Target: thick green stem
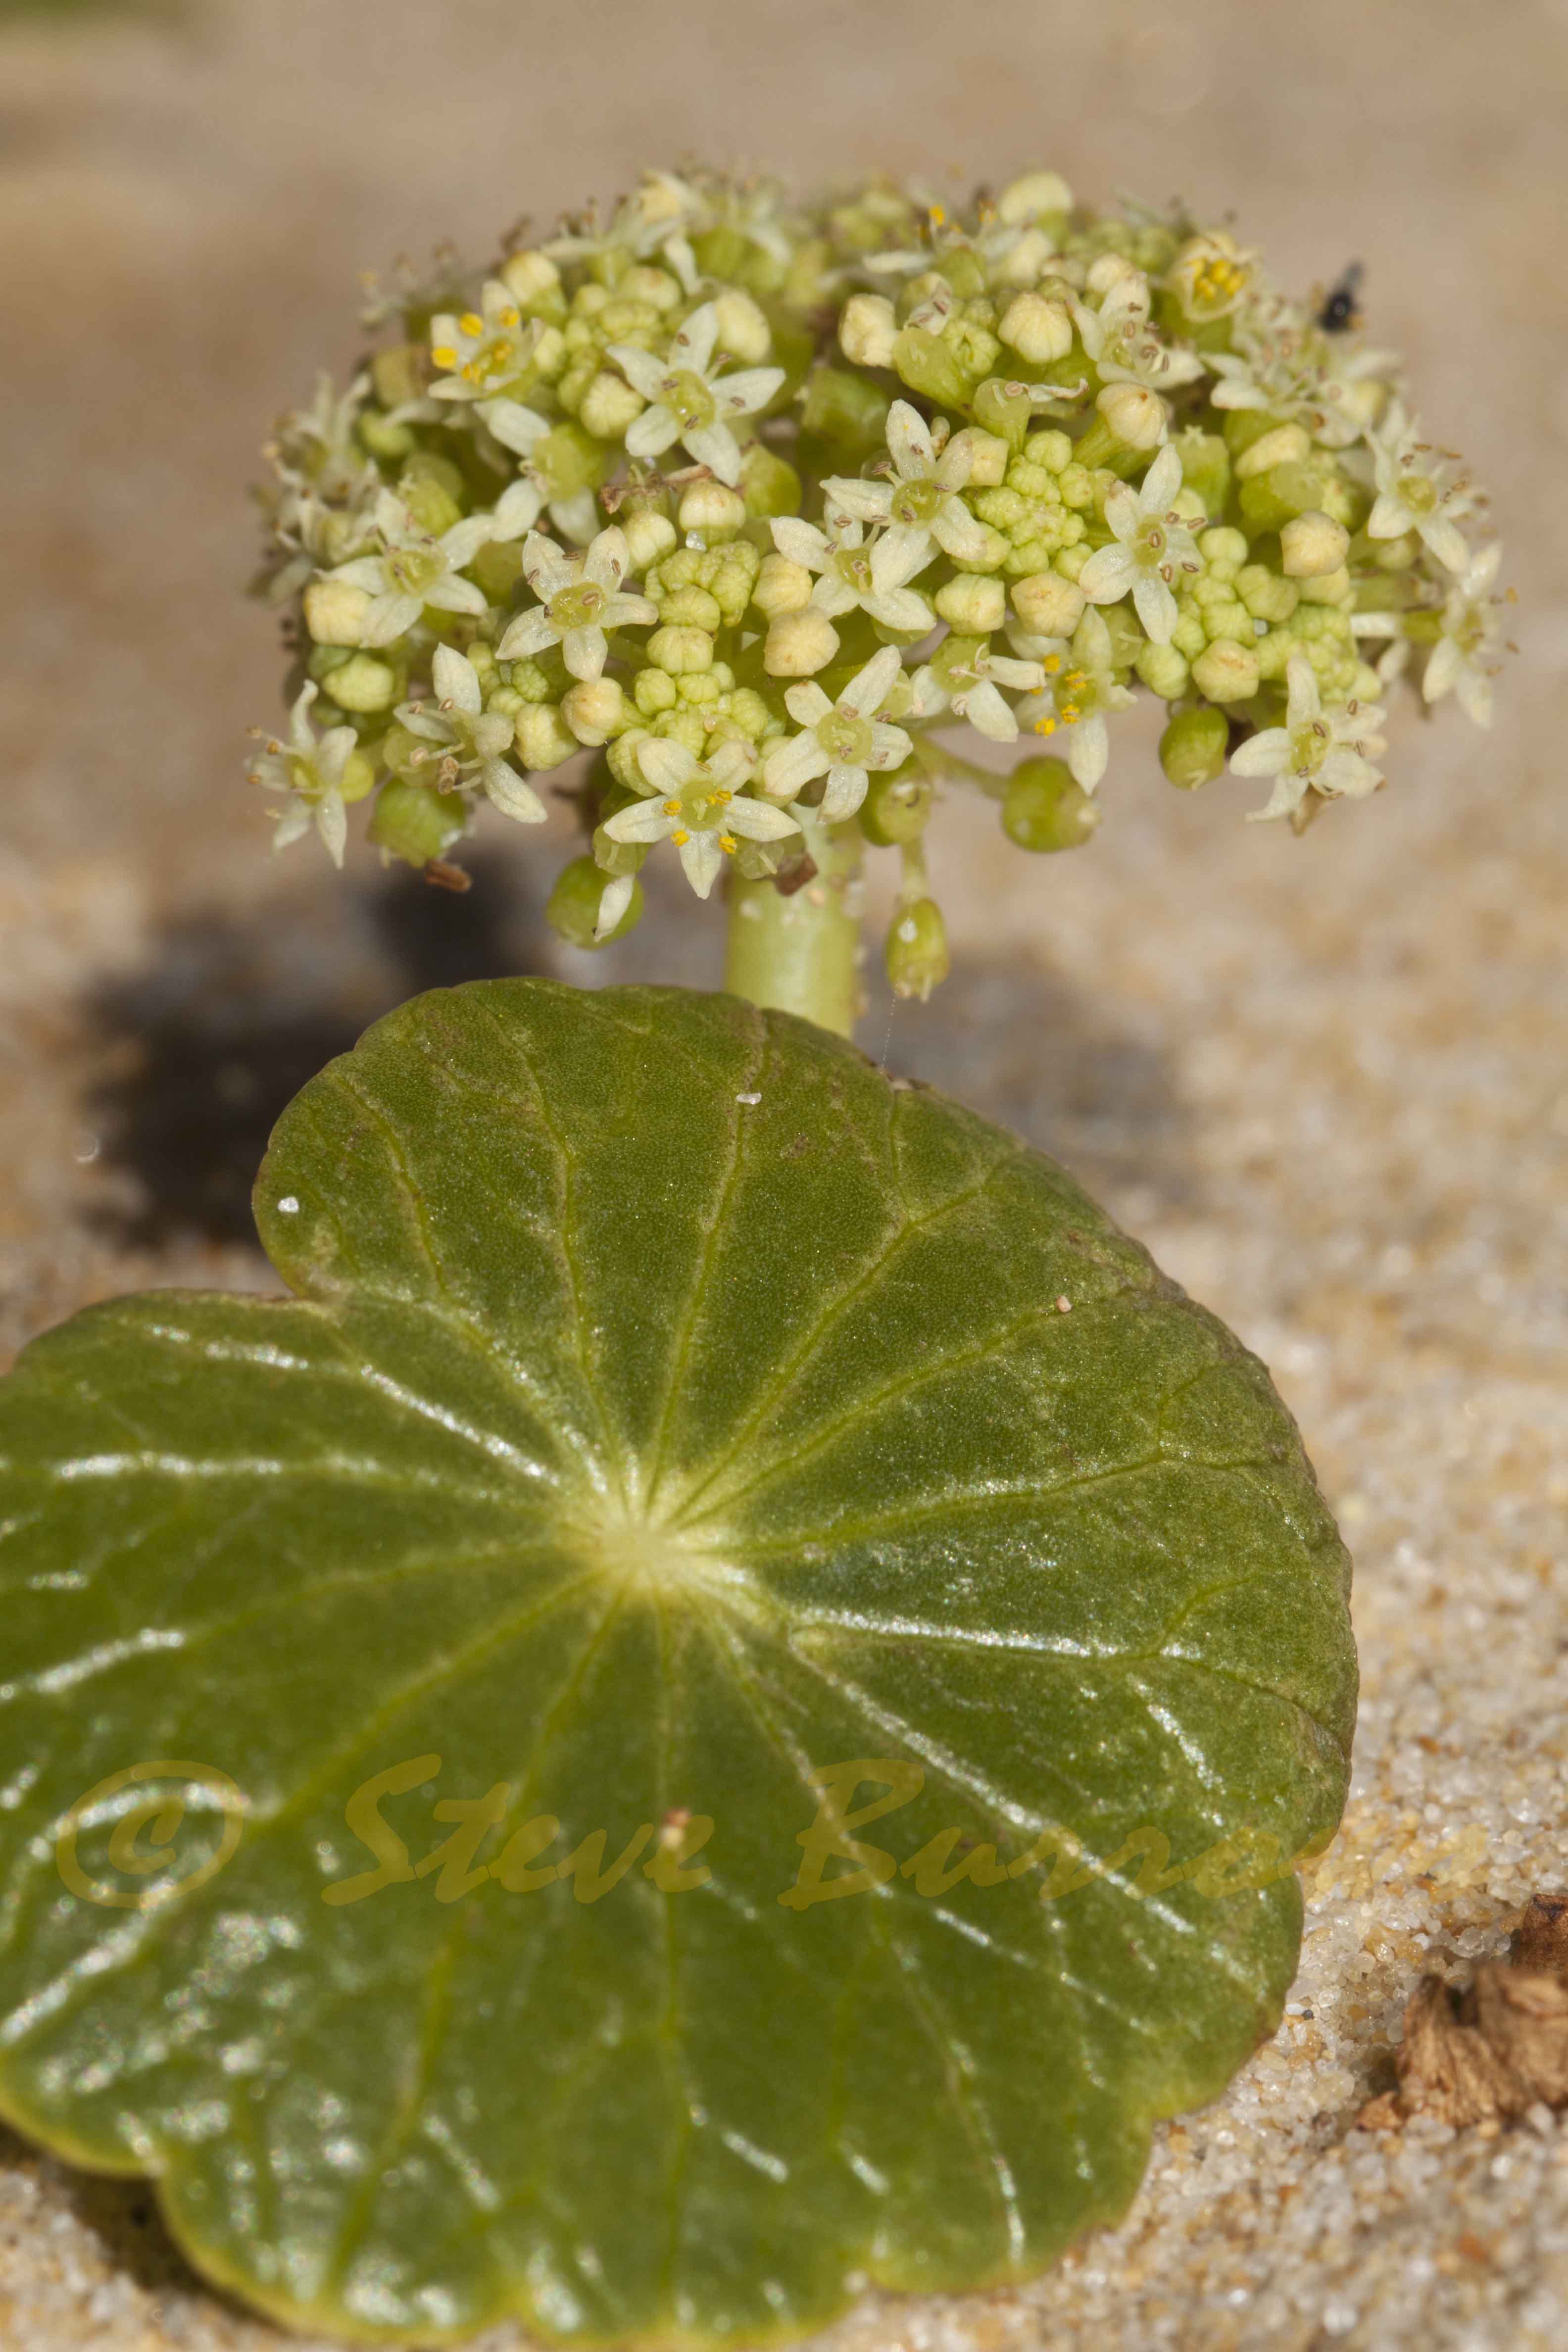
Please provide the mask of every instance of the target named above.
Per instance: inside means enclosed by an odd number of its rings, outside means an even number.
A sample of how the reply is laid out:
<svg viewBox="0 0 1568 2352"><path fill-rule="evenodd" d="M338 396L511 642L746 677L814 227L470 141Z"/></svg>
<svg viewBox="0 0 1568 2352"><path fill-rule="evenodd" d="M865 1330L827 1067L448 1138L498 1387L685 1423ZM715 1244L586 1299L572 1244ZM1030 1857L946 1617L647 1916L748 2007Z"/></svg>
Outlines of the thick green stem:
<svg viewBox="0 0 1568 2352"><path fill-rule="evenodd" d="M805 886L784 896L771 879L747 881L731 872L725 987L760 1005L790 1012L845 1036L851 1036L858 1004L858 979L859 836L854 824L828 828L803 812L804 847L817 871Z"/></svg>

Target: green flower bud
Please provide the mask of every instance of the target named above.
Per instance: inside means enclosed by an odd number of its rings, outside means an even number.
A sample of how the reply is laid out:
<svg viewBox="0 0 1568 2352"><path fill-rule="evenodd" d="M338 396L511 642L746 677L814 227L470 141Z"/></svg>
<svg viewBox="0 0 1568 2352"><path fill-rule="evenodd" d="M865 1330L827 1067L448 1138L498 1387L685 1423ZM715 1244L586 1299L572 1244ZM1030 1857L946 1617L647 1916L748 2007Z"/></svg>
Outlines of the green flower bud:
<svg viewBox="0 0 1568 2352"><path fill-rule="evenodd" d="M1186 690L1190 672L1187 659L1174 644L1158 645L1150 642L1141 648L1134 664L1138 677L1159 698L1167 701L1173 700Z"/></svg>
<svg viewBox="0 0 1568 2352"><path fill-rule="evenodd" d="M1218 515L1224 511L1231 479L1230 454L1223 438L1192 429L1175 437L1182 462L1184 485L1200 498L1206 514Z"/></svg>
<svg viewBox="0 0 1568 2352"><path fill-rule="evenodd" d="M963 407L968 403L973 386L953 343L944 335L934 334L926 329L904 326L895 342L893 365L897 373L908 387L927 399L945 407Z"/></svg>
<svg viewBox="0 0 1568 2352"><path fill-rule="evenodd" d="M673 708L679 697L675 682L664 670L647 667L637 675L633 690L637 708L644 717L650 719Z"/></svg>
<svg viewBox="0 0 1568 2352"><path fill-rule="evenodd" d="M1252 480L1279 465L1305 463L1311 456L1312 445L1310 436L1302 426L1292 423L1277 425L1260 436L1235 458L1234 471L1238 481Z"/></svg>
<svg viewBox="0 0 1568 2352"><path fill-rule="evenodd" d="M462 511L457 501L440 481L427 476L410 478L406 474L399 486L400 492L417 527L433 538L438 538L460 520Z"/></svg>
<svg viewBox="0 0 1568 2352"><path fill-rule="evenodd" d="M1283 567L1286 574L1297 579L1315 579L1332 574L1344 566L1350 536L1343 525L1319 509L1309 509L1285 524L1280 532Z"/></svg>
<svg viewBox="0 0 1568 2352"><path fill-rule="evenodd" d="M576 753L580 746L562 719L559 709L548 703L530 704L517 713L514 722L514 740L526 769L545 771L553 768Z"/></svg>
<svg viewBox="0 0 1568 2352"><path fill-rule="evenodd" d="M962 574L937 590L934 599L936 612L954 629L969 635L987 635L1001 627L1005 616L1005 590L1002 580L992 576Z"/></svg>
<svg viewBox="0 0 1568 2352"><path fill-rule="evenodd" d="M951 965L944 921L936 901L921 897L899 909L886 939L885 965L895 995L903 999L916 997L926 1002L932 989L947 977Z"/></svg>
<svg viewBox="0 0 1568 2352"><path fill-rule="evenodd" d="M1237 595L1250 616L1277 625L1289 618L1300 600L1300 590L1294 582L1268 569L1264 563L1257 562L1247 564L1237 576L1235 584Z"/></svg>
<svg viewBox="0 0 1568 2352"><path fill-rule="evenodd" d="M714 649L712 637L704 628L687 625L660 626L647 641L647 654L652 664L676 677L689 672L707 671L713 664Z"/></svg>
<svg viewBox="0 0 1568 2352"><path fill-rule="evenodd" d="M868 793L858 814L862 835L876 846L889 847L913 841L925 830L934 808L934 788L928 778L897 770L891 773L871 774Z"/></svg>
<svg viewBox="0 0 1568 2352"><path fill-rule="evenodd" d="M499 542L491 541L482 546L472 558L468 568L489 602L500 605L510 604L521 573L521 545L518 541Z"/></svg>
<svg viewBox="0 0 1568 2352"><path fill-rule="evenodd" d="M371 374L376 398L389 411L420 397L424 390L425 347L419 344L405 343L377 352L371 362Z"/></svg>
<svg viewBox="0 0 1568 2352"><path fill-rule="evenodd" d="M335 667L331 675L329 690L334 701L346 711L363 714L389 709L399 698L401 688L399 674L392 666L370 654L359 651Z"/></svg>
<svg viewBox="0 0 1568 2352"><path fill-rule="evenodd" d="M898 331L894 304L885 296L861 291L849 297L839 320L838 336L841 350L852 364L864 367L890 368Z"/></svg>
<svg viewBox="0 0 1568 2352"><path fill-rule="evenodd" d="M826 442L837 463L829 470L858 468L862 460L881 448L889 403L889 395L873 383L847 370L820 365L807 377L802 414L803 431Z"/></svg>
<svg viewBox="0 0 1568 2352"><path fill-rule="evenodd" d="M1226 765L1230 728L1223 711L1208 705L1189 709L1174 716L1163 732L1159 746L1159 759L1167 779L1180 789L1194 790L1220 775Z"/></svg>
<svg viewBox="0 0 1568 2352"><path fill-rule="evenodd" d="M1037 414L1026 385L1011 379L992 376L978 386L970 404L976 422L984 431L1004 440L1014 452L1023 452L1029 429Z"/></svg>
<svg viewBox="0 0 1568 2352"><path fill-rule="evenodd" d="M325 578L313 581L304 590L302 607L306 627L312 639L319 644L356 647L366 626L372 600L368 591L345 581Z"/></svg>
<svg viewBox="0 0 1568 2352"><path fill-rule="evenodd" d="M1192 681L1211 702L1223 703L1247 700L1257 693L1259 682L1258 662L1254 646L1222 637L1206 646L1192 665Z"/></svg>
<svg viewBox="0 0 1568 2352"><path fill-rule="evenodd" d="M369 841L417 868L440 856L465 829L461 799L395 775L382 789L368 825Z"/></svg>
<svg viewBox="0 0 1568 2352"><path fill-rule="evenodd" d="M356 750L349 754L339 786L340 794L345 804L353 804L366 797L375 783L376 763L363 750Z"/></svg>
<svg viewBox="0 0 1568 2352"><path fill-rule="evenodd" d="M771 624L765 642L763 662L769 676L801 678L811 676L829 663L839 647L839 635L831 620L816 606L809 604L801 609L781 613Z"/></svg>
<svg viewBox="0 0 1568 2352"><path fill-rule="evenodd" d="M554 931L573 946L592 950L623 938L635 928L644 912L645 895L640 881L634 884L631 899L619 923L602 939L595 937L595 927L607 876L592 856L584 856L570 861L558 877L546 903L545 918Z"/></svg>
<svg viewBox="0 0 1568 2352"><path fill-rule="evenodd" d="M384 461L393 461L405 457L417 447L416 436L412 426L405 423L395 423L375 412L368 411L360 418L357 429L359 438L372 455Z"/></svg>
<svg viewBox="0 0 1568 2352"><path fill-rule="evenodd" d="M1011 775L1001 808L1004 832L1018 847L1033 853L1054 853L1086 845L1100 821L1100 810L1093 798L1075 781L1066 761L1053 756L1026 759Z"/></svg>
<svg viewBox="0 0 1568 2352"><path fill-rule="evenodd" d="M805 497L801 478L791 464L759 440L752 442L743 452L740 487L747 517L757 520L800 513Z"/></svg>

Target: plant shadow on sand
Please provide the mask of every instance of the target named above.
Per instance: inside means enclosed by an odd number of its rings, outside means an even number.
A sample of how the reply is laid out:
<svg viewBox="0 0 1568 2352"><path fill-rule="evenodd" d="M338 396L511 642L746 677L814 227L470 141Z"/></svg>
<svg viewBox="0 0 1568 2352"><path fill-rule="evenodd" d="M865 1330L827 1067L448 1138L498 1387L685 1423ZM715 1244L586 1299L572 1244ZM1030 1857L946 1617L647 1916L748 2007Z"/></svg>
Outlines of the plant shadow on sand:
<svg viewBox="0 0 1568 2352"><path fill-rule="evenodd" d="M124 1244L153 1247L193 1235L225 1243L254 1241L249 1193L273 1124L297 1091L379 1016L420 991L491 977L543 972L587 985L654 977L710 987L717 978L717 927L695 924L674 893L652 889L646 923L622 947L599 956L565 949L543 921L543 895L515 859L497 854L471 858L473 887L460 898L431 888L413 874L247 919L194 910L172 918L144 968L95 985L85 999L97 1072L85 1107L121 1197L93 1213ZM1063 1161L1089 1188L1136 1216L1187 1203L1194 1181L1186 1150L1187 1119L1160 1047L1133 1034L1067 979L1010 957L992 960L971 950L927 1005L893 1003L878 974L858 1036L866 1051L893 1073L936 1086Z"/></svg>

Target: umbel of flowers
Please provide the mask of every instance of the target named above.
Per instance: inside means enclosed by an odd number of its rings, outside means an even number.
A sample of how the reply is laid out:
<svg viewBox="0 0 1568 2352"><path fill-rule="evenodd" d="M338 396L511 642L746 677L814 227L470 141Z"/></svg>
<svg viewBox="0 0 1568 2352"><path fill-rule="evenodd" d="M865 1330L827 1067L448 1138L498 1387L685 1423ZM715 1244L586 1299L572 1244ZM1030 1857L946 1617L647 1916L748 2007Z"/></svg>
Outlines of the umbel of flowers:
<svg viewBox="0 0 1568 2352"><path fill-rule="evenodd" d="M281 421L268 453L267 591L295 614L291 733L252 761L252 781L280 797L279 841L313 830L341 863L352 801L366 803L370 843L461 888L451 852L487 803L522 824L544 820L540 778L567 765L585 837L550 899L556 927L584 946L622 935L640 915L643 861L673 855L699 899L728 871L731 938L752 992L847 1027L859 855L868 845L900 861L887 962L895 989L924 996L948 966L924 837L940 783L989 797L1021 848L1054 852L1089 840L1110 754L1110 719L1143 689L1164 702L1163 772L1187 790L1230 772L1269 781L1257 815L1303 827L1332 800L1362 798L1382 784L1385 694L1403 677L1487 726L1499 644L1498 561L1478 490L1411 415L1394 359L1274 287L1255 251L1176 211L1087 210L1054 172L1034 171L956 214L882 182L806 204L770 183L653 173L601 223L589 215L537 241L509 241L482 273L444 261L372 306L381 341L353 383ZM837 978L789 928L837 935Z"/></svg>

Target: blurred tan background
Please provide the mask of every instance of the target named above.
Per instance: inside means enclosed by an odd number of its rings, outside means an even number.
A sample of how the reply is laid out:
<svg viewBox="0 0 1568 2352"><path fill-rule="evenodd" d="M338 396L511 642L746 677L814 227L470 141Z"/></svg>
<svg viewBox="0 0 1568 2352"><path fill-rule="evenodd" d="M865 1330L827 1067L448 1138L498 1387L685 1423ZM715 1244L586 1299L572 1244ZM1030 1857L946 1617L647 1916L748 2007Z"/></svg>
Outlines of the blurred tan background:
<svg viewBox="0 0 1568 2352"><path fill-rule="evenodd" d="M449 236L480 258L517 213L553 214L690 152L813 177L881 166L962 183L1048 163L1085 193L1183 194L1263 243L1279 277L1305 288L1361 258L1371 335L1406 352L1424 416L1491 485L1521 603L1495 734L1400 711L1385 793L1295 839L1239 822L1257 789L1222 781L1194 803L1163 786L1144 720L1117 736L1100 836L1087 856L1031 862L1001 841L993 811L957 802L940 819L958 975L927 1011L874 1001L863 1041L1053 1149L1272 1365L1355 1549L1366 1696L1346 1831L1313 1876L1302 1975L1285 2029L1219 2105L1166 2133L1129 2223L1037 2287L951 2305L869 2304L835 2333L842 2347L1561 2347L1568 2305L1568 2132L1543 2115L1508 2136L1356 2133L1417 1976L1498 1950L1524 1896L1568 1881L1568 832L1563 780L1568 650L1568 14L1557 0L1209 0L1179 7L1017 0L540 5L530 0L194 0L177 16L0 14L0 413L6 513L0 572L0 1357L89 1298L153 1283L267 1286L244 1204L268 1124L289 1093L375 1013L417 988L501 969L715 980L718 939L669 894L614 963L554 951L538 919L552 861L495 820L461 902L355 857L340 883L309 843L271 862L262 811L239 781L246 724L279 716L277 625L241 597L257 541L243 493L272 416L356 356L357 272ZM193 2283L136 2189L85 2182L0 2133L0 2344L266 2348L281 2341Z"/></svg>

